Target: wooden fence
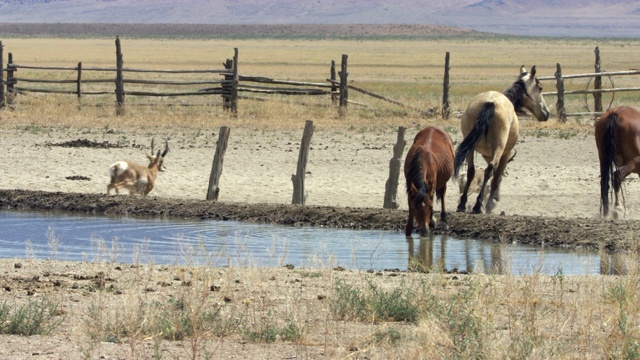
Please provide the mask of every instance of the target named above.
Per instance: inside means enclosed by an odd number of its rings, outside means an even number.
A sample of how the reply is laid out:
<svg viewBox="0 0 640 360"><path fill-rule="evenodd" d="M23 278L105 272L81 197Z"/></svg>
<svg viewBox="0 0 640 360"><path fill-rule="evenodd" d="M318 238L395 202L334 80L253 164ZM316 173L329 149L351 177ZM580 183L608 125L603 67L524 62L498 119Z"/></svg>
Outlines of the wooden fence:
<svg viewBox="0 0 640 360"><path fill-rule="evenodd" d="M238 48L234 49L233 59L227 59L220 69L171 70L131 68L125 67L119 37L115 39L116 51L116 67L83 67L82 61L72 67L24 65L16 62L12 53L8 53L7 66L3 66L3 46L0 40L0 106L11 105L15 96L22 93L51 93L76 95L79 100L86 96L111 95L115 93L117 114L125 112L125 97L178 97L211 96L222 97L222 102L207 102L198 104L181 102L180 106L199 105L221 105L233 114L237 114L238 99L261 101L269 100L259 95L283 95L330 96L332 103L339 105L340 113L345 115L348 104L363 105L348 99L348 89L400 106L419 111L394 100L348 84L347 55L343 53L340 69L337 73L335 61L331 60L330 76L325 84L301 81L281 80L260 76L240 75L238 69ZM137 78L132 74L175 74L179 75L200 74L201 78L197 80L154 80ZM35 70L46 71L57 75L61 72L75 72L76 76L71 79L66 79L19 76L20 73ZM131 85L138 86L153 86L173 89L191 87L191 90L162 91L140 90L130 90ZM88 73L109 74L103 77L87 76ZM104 84L111 84L116 87L110 89ZM135 105L149 105L139 102ZM193 86L199 86L195 91ZM239 95L241 93L252 95Z"/></svg>
<svg viewBox="0 0 640 360"><path fill-rule="evenodd" d="M544 81L555 80L557 92L546 92L542 95L555 95L557 99L556 104L556 111L558 119L563 122L570 116L591 116L595 117L600 115L607 110L603 108L602 97L602 93L609 93L613 94L610 102L607 107L612 106L615 94L617 92L640 91L640 87L627 87L617 88L613 87L613 81L610 82L612 86L611 88L603 88L602 83L602 78L606 77L636 75L640 75L640 70L602 72L601 67L599 46L594 49L595 56L594 73L563 75L560 62L556 64L556 71L554 76L538 77L539 80ZM565 95L593 95L593 111L579 112L568 113L565 106ZM589 89L591 81L587 82L587 85L584 90L579 90L565 91L565 85L564 80L569 79L577 79L580 78L586 78L593 79L593 89Z"/></svg>

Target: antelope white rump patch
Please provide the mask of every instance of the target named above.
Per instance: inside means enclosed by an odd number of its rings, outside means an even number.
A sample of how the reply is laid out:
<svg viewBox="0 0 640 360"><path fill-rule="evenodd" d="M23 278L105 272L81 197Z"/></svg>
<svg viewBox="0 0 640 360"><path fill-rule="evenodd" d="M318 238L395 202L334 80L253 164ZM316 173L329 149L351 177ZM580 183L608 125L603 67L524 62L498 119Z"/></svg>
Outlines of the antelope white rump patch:
<svg viewBox="0 0 640 360"><path fill-rule="evenodd" d="M128 163L125 161L120 161L113 163L110 167L110 168L109 172L111 176L118 176L120 175L128 169Z"/></svg>

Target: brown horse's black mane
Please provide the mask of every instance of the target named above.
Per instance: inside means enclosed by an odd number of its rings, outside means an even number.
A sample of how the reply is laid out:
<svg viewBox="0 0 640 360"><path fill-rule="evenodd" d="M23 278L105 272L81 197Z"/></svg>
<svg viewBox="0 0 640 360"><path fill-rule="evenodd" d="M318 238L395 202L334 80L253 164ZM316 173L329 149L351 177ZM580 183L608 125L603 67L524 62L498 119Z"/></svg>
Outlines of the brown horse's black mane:
<svg viewBox="0 0 640 360"><path fill-rule="evenodd" d="M410 194L411 184L414 184L418 190L418 194L414 200L415 203L419 203L423 201L427 193L427 186L423 179L423 171L422 164L420 160L422 154L419 148L414 153L410 163L410 169L408 174L406 178L406 191L409 196Z"/></svg>
<svg viewBox="0 0 640 360"><path fill-rule="evenodd" d="M521 77L508 89L503 92L503 93L512 103L517 114L520 115L526 114L523 109L525 96L528 96L525 83Z"/></svg>

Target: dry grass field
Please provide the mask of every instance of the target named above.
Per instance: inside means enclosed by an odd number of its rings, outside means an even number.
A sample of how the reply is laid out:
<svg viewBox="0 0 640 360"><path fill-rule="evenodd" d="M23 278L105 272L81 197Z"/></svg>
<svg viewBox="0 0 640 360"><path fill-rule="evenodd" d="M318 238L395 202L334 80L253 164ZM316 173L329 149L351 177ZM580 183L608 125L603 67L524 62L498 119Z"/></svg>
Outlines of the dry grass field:
<svg viewBox="0 0 640 360"><path fill-rule="evenodd" d="M430 274L347 271L329 266L310 269L234 267L212 268L191 262L184 266L120 264L107 240L91 261L76 263L29 259L4 259L0 264L0 355L4 358L214 359L227 358L287 359L308 358L375 359L547 359L609 358L640 359L640 275L635 255L620 254L627 276L577 276L532 274L523 276L446 274L435 267ZM409 126L410 132L433 123L458 135L458 117L446 121L439 118L445 52L451 52L451 96L453 113L463 112L469 99L480 91L505 89L516 78L520 65L537 65L540 76L554 75L556 63L561 63L566 74L592 72L595 46L599 46L604 70L625 70L639 67L640 40L511 39L486 39L476 37L413 41L239 40L179 40L121 39L126 68L185 69L217 68L239 48L240 74L322 83L329 75L329 63L348 53L351 83L421 110L434 109L435 114L426 118L421 111L403 108L351 92L350 98L369 107L352 105L344 118L327 98L277 98L266 102L240 100L238 118L232 118L218 106L169 106L195 99L145 99L126 97L126 115L115 115L115 96L83 97L80 103L73 95L19 94L11 107L0 111L0 125L7 134L28 134L28 141L39 143L41 139L67 132L73 136L117 133L121 138L145 139L156 134L178 134L182 147L217 141L211 133L223 124L242 129L247 136L297 138L307 119L313 119L318 132L330 133L324 139L371 142L382 132L392 133L399 126ZM58 66L115 67L115 39L65 39L13 38L3 41L5 57L12 52L19 65ZM521 132L531 135L526 146L533 147L592 137L592 118L569 119L568 123L523 121ZM75 79L75 73L24 70L17 76ZM636 93L616 94L615 104L640 105ZM583 98L577 96L566 101L569 111L582 111ZM634 86L638 77L614 78L616 86ZM583 89L586 81L574 79L566 89ZM139 79L153 79L158 75L136 74ZM555 91L553 82L546 82L544 91ZM219 105L219 96L205 100ZM553 112L554 97L546 98ZM298 105L299 101L323 106ZM569 200L579 196L569 192Z"/></svg>
<svg viewBox="0 0 640 360"><path fill-rule="evenodd" d="M451 83L450 95L453 111L463 111L470 97L485 90L506 88L514 79L521 65L537 65L539 76L553 76L557 63L562 64L564 74L592 72L594 67L594 47L599 46L604 70L625 70L637 68L635 61L640 52L637 40L542 39L535 38L493 39L470 37L414 41L244 40L176 40L122 39L125 67L156 69L220 69L223 61L233 56L233 47L239 48L239 67L241 75L256 75L296 81L323 82L329 76L330 61L335 59L339 71L341 54L349 54L349 79L351 84L398 101L416 109L439 109L441 104L445 52L451 53ZM74 96L33 95L20 97L11 116L4 116L4 123L61 124L87 126L86 121L96 127L121 123L144 125L145 119L151 119L158 125L209 126L228 121L226 114L208 107L192 109L130 107L128 117L113 118L111 107L97 109L87 106L78 111ZM342 124L348 126L359 123L375 126L406 122L407 117L421 119L419 112L404 109L352 91L349 98L372 108L352 106L348 120L334 124L336 110L330 107L296 106L297 102L328 104L328 98L316 99L284 98L284 106L281 101L262 103L244 101L240 103L239 124L267 126L281 126L292 121L298 126L300 120L308 118L318 119L317 126ZM115 67L115 39L68 39L12 38L4 41L5 65L7 53L13 53L15 63L22 65L75 67L81 61L84 67ZM18 76L25 78L62 79L75 80L76 74L72 71L49 71L22 69ZM170 98L158 99L127 97L127 103L166 103L191 102L192 98ZM584 111L585 96L575 95L566 98L568 112ZM83 97L82 104L109 104L115 102L115 96ZM638 100L635 92L615 94L615 104L633 104ZM612 78L616 87L632 87L639 76ZM31 108L35 106L52 106L46 119L33 118ZM587 79L566 80L566 90L584 89L587 85ZM128 79L152 80L160 78L158 74L140 73L125 73ZM112 74L84 70L84 78L114 78ZM113 84L85 84L84 91L113 89ZM169 80L202 78L202 75L165 75L161 78ZM75 85L44 84L39 87L75 90ZM130 84L125 90L154 90L153 86ZM545 81L545 92L555 91L555 81ZM218 96L199 101L217 104L221 102ZM198 86L174 88L174 91L198 90ZM609 104L612 95L605 95L603 103ZM556 98L548 97L547 101L552 108ZM604 78L604 87L609 86L610 80ZM208 75L209 79L220 80L215 75Z"/></svg>

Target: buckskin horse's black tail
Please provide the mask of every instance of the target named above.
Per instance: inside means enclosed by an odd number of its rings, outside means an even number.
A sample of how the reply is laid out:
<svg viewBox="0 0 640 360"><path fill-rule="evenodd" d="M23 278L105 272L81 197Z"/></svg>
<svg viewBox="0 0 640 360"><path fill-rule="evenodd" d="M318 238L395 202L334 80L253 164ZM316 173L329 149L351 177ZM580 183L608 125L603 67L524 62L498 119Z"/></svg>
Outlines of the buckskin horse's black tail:
<svg viewBox="0 0 640 360"><path fill-rule="evenodd" d="M614 160L616 152L616 148L618 141L618 130L620 122L618 115L615 113L611 113L604 121L602 126L603 130L601 133L603 138L602 143L600 166L601 182L600 180L601 191L600 195L601 199L601 213L604 215L608 214L609 206L609 191L611 182L613 178L615 169Z"/></svg>
<svg viewBox="0 0 640 360"><path fill-rule="evenodd" d="M491 102L486 102L483 106L477 118L471 131L458 146L455 153L454 166L454 176L458 176L460 168L464 162L468 154L473 151L476 145L482 137L487 134L495 113L495 103Z"/></svg>

